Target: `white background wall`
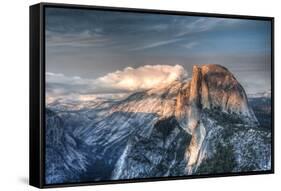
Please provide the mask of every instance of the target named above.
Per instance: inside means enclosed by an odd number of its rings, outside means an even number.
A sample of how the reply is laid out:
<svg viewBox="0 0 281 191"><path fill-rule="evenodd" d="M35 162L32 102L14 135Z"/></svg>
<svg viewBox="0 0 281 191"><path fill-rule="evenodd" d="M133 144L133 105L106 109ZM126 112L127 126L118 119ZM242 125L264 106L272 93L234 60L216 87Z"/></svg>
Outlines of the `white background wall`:
<svg viewBox="0 0 281 191"><path fill-rule="evenodd" d="M37 190L28 185L28 112L29 105L28 100L29 84L28 86L29 66L29 9L29 5L40 2L36 0L2 0L0 5L1 9L0 14L0 82L0 190L7 191L11 190L15 191L32 190ZM281 138L280 121L281 91L278 87L281 82L281 75L277 74L281 71L280 60L280 50L281 18L280 4L278 5L279 0L235 0L231 1L221 0L212 0L210 1L196 0L98 0L94 1L90 0L50 0L50 2L112 6L143 8L174 10L217 13L271 16L275 16L275 48L276 98L276 119L275 134L276 154L275 158L276 164L276 173L273 175L266 175L235 177L202 179L145 183L138 183L100 186L89 186L59 189L54 190L78 190L121 191L176 190L229 190L255 190L253 191L278 190L281 186L280 152Z"/></svg>

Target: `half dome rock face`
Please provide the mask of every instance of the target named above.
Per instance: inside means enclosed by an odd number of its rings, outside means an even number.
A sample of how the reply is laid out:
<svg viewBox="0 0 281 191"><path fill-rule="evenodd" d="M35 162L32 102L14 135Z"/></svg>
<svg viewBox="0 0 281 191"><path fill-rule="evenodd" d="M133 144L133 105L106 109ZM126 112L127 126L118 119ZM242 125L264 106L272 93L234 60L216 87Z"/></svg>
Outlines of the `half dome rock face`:
<svg viewBox="0 0 281 191"><path fill-rule="evenodd" d="M191 83L190 100L190 104L195 106L196 108L205 109L203 108L212 109L218 109L223 112L232 113L239 115L243 115L247 117L254 117L252 112L248 105L247 95L246 95L245 91L241 85L236 79L233 74L229 72L226 68L219 65L209 64L200 67L195 65L193 68L193 71ZM193 112L198 114L198 111Z"/></svg>
<svg viewBox="0 0 281 191"><path fill-rule="evenodd" d="M200 67L196 65L193 67L192 78L190 81L184 82L186 87L180 89L177 96L176 109L176 116L181 122L180 118L187 117L188 125L185 127L187 132L191 133L198 125L198 121L200 120L201 113L203 109L217 110L225 113L237 115L239 117L244 120L245 123L254 124L258 123L256 118L252 110L248 105L247 95L246 95L245 91L241 85L236 79L233 74L229 72L226 68L219 65L209 64Z"/></svg>
<svg viewBox="0 0 281 191"><path fill-rule="evenodd" d="M193 174L207 174L262 170L271 170L271 133L269 129L260 128L256 118L250 106L244 89L231 72L224 67L217 65L193 66L192 78L177 80L167 85L133 93L120 100L104 100L97 102L84 102L82 108L71 109L72 105L64 102L63 108L59 105L47 105L47 133L46 142L52 143L47 145L47 151L46 155L48 165L46 170L48 183L59 183L66 179L83 181L96 180L128 179L173 176L183 176ZM254 100L257 108L257 100ZM53 178L55 173L57 178Z"/></svg>
<svg viewBox="0 0 281 191"><path fill-rule="evenodd" d="M218 65L214 65L208 64L210 65L204 65L201 67L202 79L201 86L202 84L202 106L206 108L220 108L222 111L230 113L243 114L247 116L251 116L251 114L248 107L248 103L246 94L243 88L232 74L224 67Z"/></svg>
<svg viewBox="0 0 281 191"><path fill-rule="evenodd" d="M206 135L206 130L202 121L202 111L207 109L211 112L216 110L217 111L237 116L243 123L248 124L255 125L257 121L252 111L248 106L248 102L246 94L243 88L236 79L226 68L219 65L210 64L199 67L196 64L193 68L192 78L190 88L189 102L188 123L188 128L192 135L191 144L187 147L186 156L186 160L188 160L187 171L190 173L192 173L193 166L197 163L199 153L204 139Z"/></svg>

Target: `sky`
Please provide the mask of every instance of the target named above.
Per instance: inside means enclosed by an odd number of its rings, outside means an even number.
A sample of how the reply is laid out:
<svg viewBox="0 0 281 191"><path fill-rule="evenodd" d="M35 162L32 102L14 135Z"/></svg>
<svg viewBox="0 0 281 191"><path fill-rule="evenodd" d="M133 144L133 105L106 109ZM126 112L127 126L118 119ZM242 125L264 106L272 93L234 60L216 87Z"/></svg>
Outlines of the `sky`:
<svg viewBox="0 0 281 191"><path fill-rule="evenodd" d="M46 63L47 95L51 96L82 95L88 96L94 94L131 92L139 90L152 88L159 85L186 78L191 77L193 65L212 64L219 64L228 68L242 85L248 94L256 93L270 90L271 78L271 27L269 21L238 19L215 18L209 17L171 15L157 14L147 14L126 12L60 8L46 8Z"/></svg>

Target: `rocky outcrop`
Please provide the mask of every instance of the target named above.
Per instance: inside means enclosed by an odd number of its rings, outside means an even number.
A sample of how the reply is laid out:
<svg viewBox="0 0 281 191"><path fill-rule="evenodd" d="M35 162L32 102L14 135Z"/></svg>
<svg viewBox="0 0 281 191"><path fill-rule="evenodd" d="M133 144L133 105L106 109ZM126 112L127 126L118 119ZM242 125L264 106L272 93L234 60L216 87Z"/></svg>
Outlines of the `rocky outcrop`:
<svg viewBox="0 0 281 191"><path fill-rule="evenodd" d="M200 110L205 108L210 109L218 109L223 112L240 115L252 119L252 122L256 122L255 116L248 105L247 95L246 95L245 91L241 85L236 79L232 73L228 71L225 67L219 65L210 64L199 67L195 65L193 68L193 72L192 76L189 100L192 110L189 114L190 118L198 119L198 113L200 113Z"/></svg>
<svg viewBox="0 0 281 191"><path fill-rule="evenodd" d="M210 65L204 65L201 67L202 79L202 95L201 93L202 101L202 106L205 108L219 108L224 112L240 114L251 117L253 117L248 106L248 102L247 97L245 91L241 85L231 73L224 67L217 65L208 64Z"/></svg>
<svg viewBox="0 0 281 191"><path fill-rule="evenodd" d="M202 81L202 75L201 68L197 66L194 66L193 69L190 91L189 99L189 103L190 107L188 115L189 116L189 120L188 127L191 132L195 131L194 130L198 125L198 123L200 119L200 115L202 107L202 101L201 103L202 97L201 99L202 91L202 85L201 87Z"/></svg>
<svg viewBox="0 0 281 191"><path fill-rule="evenodd" d="M202 97L201 99L202 91L202 75L201 68L197 66L194 66L193 69L191 84L190 90L189 103L190 106L188 116L189 120L188 125L188 129L190 130L192 137L191 142L187 147L185 157L188 162L187 165L187 171L190 171L190 167L194 164L196 163L198 154L200 150L205 134L205 130L200 121L202 106Z"/></svg>
<svg viewBox="0 0 281 191"><path fill-rule="evenodd" d="M198 155L200 151L206 132L205 128L201 120L201 114L203 109L216 110L227 113L231 115L236 115L245 123L252 125L257 124L257 121L252 111L248 106L248 102L246 94L243 88L233 75L224 67L218 65L208 64L200 67L196 65L193 68L192 78L190 86L189 99L188 121L188 125L186 129L192 134L192 139L190 144L187 148L186 153L186 159L188 162L187 171L191 173L193 166L197 163Z"/></svg>

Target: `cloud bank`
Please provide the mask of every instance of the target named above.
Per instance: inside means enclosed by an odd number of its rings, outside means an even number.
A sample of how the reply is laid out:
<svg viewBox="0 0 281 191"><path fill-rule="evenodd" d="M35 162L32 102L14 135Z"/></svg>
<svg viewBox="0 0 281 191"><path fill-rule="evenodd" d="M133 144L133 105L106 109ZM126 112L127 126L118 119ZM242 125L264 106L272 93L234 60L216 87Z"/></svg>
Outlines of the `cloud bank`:
<svg viewBox="0 0 281 191"><path fill-rule="evenodd" d="M53 101L58 98L76 98L74 99L86 98L90 101L90 98L96 98L95 94L126 93L145 90L150 89L156 87L168 85L176 80L182 80L188 76L187 71L180 65L146 65L137 68L127 67L122 70L118 70L114 72L106 74L105 76L95 79L85 79L78 76L69 77L63 74L47 72L46 75L46 86L47 100Z"/></svg>
<svg viewBox="0 0 281 191"><path fill-rule="evenodd" d="M167 65L146 65L138 68L134 68L128 67L121 71L117 71L106 75L96 80L105 86L115 89L129 91L134 91L150 89L156 87L166 85L176 80L181 80L186 77L187 77L187 73L182 66L178 65L173 66Z"/></svg>

